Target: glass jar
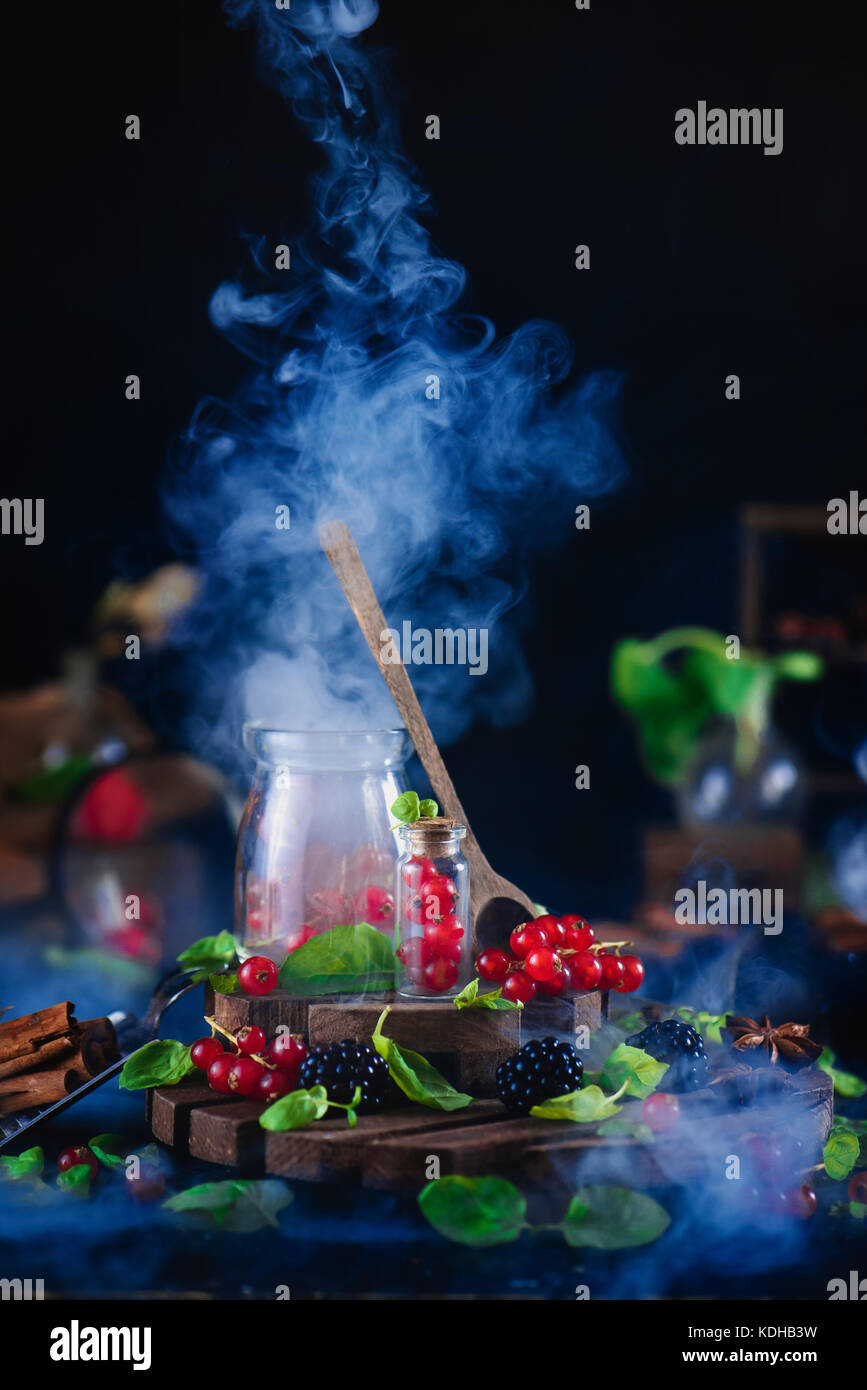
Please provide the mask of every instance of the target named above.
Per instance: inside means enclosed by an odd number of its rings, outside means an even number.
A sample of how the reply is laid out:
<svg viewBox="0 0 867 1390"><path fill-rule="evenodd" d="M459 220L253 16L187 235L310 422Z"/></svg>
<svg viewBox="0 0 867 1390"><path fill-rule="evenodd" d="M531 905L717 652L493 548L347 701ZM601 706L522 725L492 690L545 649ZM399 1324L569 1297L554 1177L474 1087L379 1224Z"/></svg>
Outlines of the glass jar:
<svg viewBox="0 0 867 1390"><path fill-rule="evenodd" d="M405 764L410 744L404 729L349 732L271 730L248 724L244 730L244 746L257 763L239 831L236 865L235 928L247 951L268 956L278 963L313 936L338 925L367 922L393 938L395 917L395 867L399 847L390 806L407 787Z"/></svg>
<svg viewBox="0 0 867 1390"><path fill-rule="evenodd" d="M416 823L400 826L401 853L397 876L396 934L400 938L397 950L400 996L411 999L451 999L473 978L470 933L469 867L460 846L467 830L447 817L423 818Z"/></svg>

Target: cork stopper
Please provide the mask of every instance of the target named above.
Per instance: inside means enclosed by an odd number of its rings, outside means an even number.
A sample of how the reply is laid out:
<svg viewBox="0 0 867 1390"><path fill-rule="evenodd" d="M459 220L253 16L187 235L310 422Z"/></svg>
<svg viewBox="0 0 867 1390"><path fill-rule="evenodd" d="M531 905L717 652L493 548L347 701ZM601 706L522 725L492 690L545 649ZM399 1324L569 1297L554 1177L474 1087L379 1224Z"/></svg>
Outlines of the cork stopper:
<svg viewBox="0 0 867 1390"><path fill-rule="evenodd" d="M428 848L432 848L455 837L462 838L466 832L462 825L456 825L454 817L442 816L424 817L417 821L403 826L402 829L408 837L414 853Z"/></svg>

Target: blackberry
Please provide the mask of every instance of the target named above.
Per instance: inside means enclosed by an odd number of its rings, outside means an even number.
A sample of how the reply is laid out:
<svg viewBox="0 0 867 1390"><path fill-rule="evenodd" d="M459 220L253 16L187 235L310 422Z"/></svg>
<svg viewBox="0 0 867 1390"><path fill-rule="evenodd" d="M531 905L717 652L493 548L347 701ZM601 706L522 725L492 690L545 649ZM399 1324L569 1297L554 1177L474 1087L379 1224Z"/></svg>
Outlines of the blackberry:
<svg viewBox="0 0 867 1390"><path fill-rule="evenodd" d="M572 1046L552 1036L541 1040L532 1040L497 1067L496 1083L499 1096L506 1108L515 1113L527 1113L531 1107L548 1098L564 1095L579 1089L583 1073L583 1064Z"/></svg>
<svg viewBox="0 0 867 1390"><path fill-rule="evenodd" d="M641 1048L656 1060L667 1063L669 1068L662 1078L658 1090L672 1092L682 1092L695 1090L707 1084L709 1063L704 1051L704 1042L697 1030L682 1020L672 1018L664 1021L651 1023L640 1032L627 1038L627 1045Z"/></svg>
<svg viewBox="0 0 867 1390"><path fill-rule="evenodd" d="M369 1046L350 1039L345 1039L338 1043L312 1048L300 1066L298 1086L306 1089L318 1085L324 1086L330 1100L349 1105L358 1085L361 1089L361 1098L358 1109L362 1114L381 1109L388 1096L390 1078L387 1065L381 1056Z"/></svg>

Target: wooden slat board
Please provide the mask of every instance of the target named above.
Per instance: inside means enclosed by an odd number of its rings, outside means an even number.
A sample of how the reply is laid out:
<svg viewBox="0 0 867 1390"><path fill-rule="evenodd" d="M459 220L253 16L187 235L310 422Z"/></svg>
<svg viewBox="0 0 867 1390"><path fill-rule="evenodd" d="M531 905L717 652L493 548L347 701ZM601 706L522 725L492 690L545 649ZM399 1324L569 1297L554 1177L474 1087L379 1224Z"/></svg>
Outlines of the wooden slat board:
<svg viewBox="0 0 867 1390"><path fill-rule="evenodd" d="M722 1174L727 1154L741 1153L748 1135L796 1125L808 1148L817 1154L832 1124L832 1086L828 1077L813 1066L793 1077L783 1100L770 1109L761 1103L722 1111L715 1106L707 1089L680 1097L681 1121L676 1132L649 1145L631 1138L600 1138L571 1123L509 1117L498 1100L481 1100L462 1110L446 1113L413 1105L360 1118L356 1127L328 1118L300 1131L267 1134L258 1124L261 1105L210 1092L195 1078L153 1092L151 1106L153 1136L178 1151L254 1174L265 1172L301 1181L349 1181L374 1188L419 1188L428 1177L431 1156L437 1157L440 1175L500 1173L533 1183L570 1185L628 1172L630 1185L650 1187ZM640 1103L629 1101L621 1114L640 1118ZM804 1163L817 1161L809 1151Z"/></svg>

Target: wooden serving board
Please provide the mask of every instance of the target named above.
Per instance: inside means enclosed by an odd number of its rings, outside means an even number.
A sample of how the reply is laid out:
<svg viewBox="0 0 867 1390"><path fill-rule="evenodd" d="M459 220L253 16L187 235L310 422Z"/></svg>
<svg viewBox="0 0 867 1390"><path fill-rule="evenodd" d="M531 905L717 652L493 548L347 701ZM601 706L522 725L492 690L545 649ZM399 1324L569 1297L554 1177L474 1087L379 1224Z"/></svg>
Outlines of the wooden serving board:
<svg viewBox="0 0 867 1390"><path fill-rule="evenodd" d="M434 1158L438 1176L500 1174L533 1184L572 1188L585 1182L628 1179L630 1186L651 1187L722 1176L729 1154L745 1155L745 1142L751 1134L796 1130L804 1142L804 1164L814 1163L833 1121L832 1083L825 1074L812 1066L795 1075L772 1110L762 1103L721 1110L707 1089L680 1097L681 1119L677 1130L648 1144L630 1137L610 1138L587 1133L584 1125L510 1117L498 1100L479 1100L462 1110L446 1113L414 1105L360 1118L353 1129L342 1119L327 1118L299 1131L268 1133L257 1124L262 1105L215 1094L195 1078L148 1093L149 1116L154 1137L177 1152L238 1169L250 1175L267 1173L301 1181L349 1181L376 1189L420 1188L431 1175ZM620 1117L640 1119L640 1101L626 1102Z"/></svg>

